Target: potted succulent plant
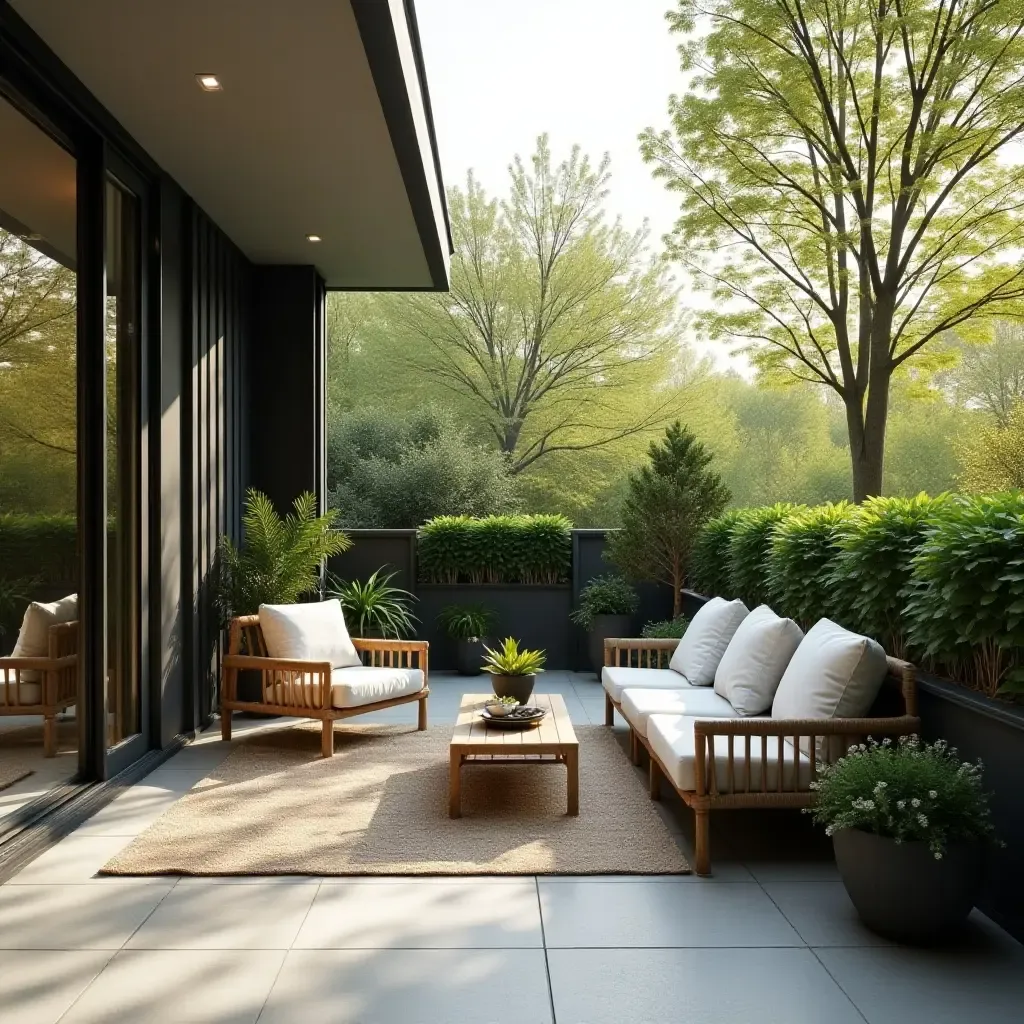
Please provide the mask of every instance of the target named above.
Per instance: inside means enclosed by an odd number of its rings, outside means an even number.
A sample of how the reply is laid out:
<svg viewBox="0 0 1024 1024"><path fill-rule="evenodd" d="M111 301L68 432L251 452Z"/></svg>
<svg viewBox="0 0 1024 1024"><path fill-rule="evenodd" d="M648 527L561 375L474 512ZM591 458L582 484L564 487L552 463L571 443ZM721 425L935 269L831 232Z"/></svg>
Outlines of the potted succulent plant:
<svg viewBox="0 0 1024 1024"><path fill-rule="evenodd" d="M965 921L974 905L983 880L985 845L993 840L993 828L979 764L960 761L956 750L942 741L926 745L915 736L854 746L834 764L820 766L817 780L811 784L816 791L815 805L808 809L832 837L839 873L862 920L874 931L902 942L928 943L940 940Z"/></svg>
<svg viewBox="0 0 1024 1024"><path fill-rule="evenodd" d="M494 624L495 617L492 610L480 605L449 605L443 609L438 617L438 623L450 637L456 641L457 651L457 670L460 675L467 676L479 675L482 671L486 640Z"/></svg>
<svg viewBox="0 0 1024 1024"><path fill-rule="evenodd" d="M520 650L517 640L508 637L498 651L485 647L484 670L491 673L494 694L499 698L508 697L514 698L521 704L526 705L532 694L537 674L542 671L545 660L544 651Z"/></svg>
<svg viewBox="0 0 1024 1024"><path fill-rule="evenodd" d="M604 659L604 642L606 638L630 636L632 629L632 617L637 608L638 602L636 593L623 577L615 574L607 574L591 579L581 591L579 607L571 613L570 620L588 630L588 650L591 666L594 672L600 675Z"/></svg>

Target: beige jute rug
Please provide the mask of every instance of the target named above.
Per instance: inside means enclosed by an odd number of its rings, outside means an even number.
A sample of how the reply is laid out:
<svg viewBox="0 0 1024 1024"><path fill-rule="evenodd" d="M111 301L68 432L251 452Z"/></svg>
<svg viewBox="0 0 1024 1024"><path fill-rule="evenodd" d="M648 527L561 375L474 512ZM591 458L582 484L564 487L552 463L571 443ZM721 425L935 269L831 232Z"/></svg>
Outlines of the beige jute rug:
<svg viewBox="0 0 1024 1024"><path fill-rule="evenodd" d="M6 762L0 759L0 791L4 790L32 774L34 770L16 762Z"/></svg>
<svg viewBox="0 0 1024 1024"><path fill-rule="evenodd" d="M447 816L448 726L418 732L405 726L337 728L334 758L321 759L319 726L303 724L248 737L208 776L102 869L103 874L267 875L282 874L339 875L682 874L690 871L675 839L652 806L640 778L609 729L580 726L580 816L566 816L565 770L561 765L467 766L463 768L463 818L454 820Z"/></svg>

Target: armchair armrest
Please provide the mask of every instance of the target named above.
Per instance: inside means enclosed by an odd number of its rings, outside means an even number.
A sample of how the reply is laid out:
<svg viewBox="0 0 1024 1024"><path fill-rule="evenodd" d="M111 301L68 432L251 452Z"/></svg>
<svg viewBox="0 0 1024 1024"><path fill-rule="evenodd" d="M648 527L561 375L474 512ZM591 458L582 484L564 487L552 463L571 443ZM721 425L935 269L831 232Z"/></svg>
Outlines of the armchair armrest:
<svg viewBox="0 0 1024 1024"><path fill-rule="evenodd" d="M328 662L281 659L250 655L228 654L223 659L222 707L225 702L237 703L237 675L240 670L254 670L262 673L262 704L291 708L320 710L330 706L332 665Z"/></svg>
<svg viewBox="0 0 1024 1024"><path fill-rule="evenodd" d="M827 750L827 757L834 758L840 749L844 754L851 743L868 736L900 736L920 732L920 718L905 715L888 718L772 719L701 719L694 722L694 772L697 795L702 796L719 796L718 757L725 755L726 793L750 795L808 793L817 773L818 743L826 737L836 737L840 747ZM793 755L786 759L786 740L791 740ZM716 737L723 742L716 757ZM751 744L751 737L760 738L760 743ZM801 761L806 761L806 772L802 766Z"/></svg>
<svg viewBox="0 0 1024 1024"><path fill-rule="evenodd" d="M662 668L662 661L667 664L680 641L673 638L606 638L604 642L604 666L633 666L635 652L636 667L647 668Z"/></svg>
<svg viewBox="0 0 1024 1024"><path fill-rule="evenodd" d="M223 667L238 670L247 670L293 672L312 675L317 674L325 674L329 676L332 670L331 663L310 660L288 659L276 659L264 656L229 654L224 656L222 663Z"/></svg>
<svg viewBox="0 0 1024 1024"><path fill-rule="evenodd" d="M429 645L428 641L418 640L360 638L353 638L352 641L357 651L368 655L368 662L370 666L417 668L424 673L424 685L426 685Z"/></svg>

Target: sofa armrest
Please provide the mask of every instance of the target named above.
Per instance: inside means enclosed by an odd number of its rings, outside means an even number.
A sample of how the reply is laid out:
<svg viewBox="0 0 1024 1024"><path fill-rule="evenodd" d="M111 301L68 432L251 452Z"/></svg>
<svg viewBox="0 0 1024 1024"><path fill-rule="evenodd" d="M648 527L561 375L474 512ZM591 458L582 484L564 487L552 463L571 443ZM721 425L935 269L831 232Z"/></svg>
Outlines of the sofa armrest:
<svg viewBox="0 0 1024 1024"><path fill-rule="evenodd" d="M660 668L667 665L680 641L676 639L642 638L606 638L604 642L604 665L649 668Z"/></svg>
<svg viewBox="0 0 1024 1024"><path fill-rule="evenodd" d="M698 796L717 795L719 790L716 753L726 755L727 793L806 793L817 773L817 752L819 740L835 737L843 754L852 744L870 736L894 736L911 735L920 731L920 719L906 715L888 718L775 719L769 718L699 719L694 722L694 772ZM815 751L815 757L803 754L807 764L806 785L803 780L798 758L796 769L785 757L787 739L795 751ZM761 737L761 743L751 744L753 737ZM721 743L716 752L716 737ZM750 771L756 763L758 772ZM834 749L829 756L835 758Z"/></svg>

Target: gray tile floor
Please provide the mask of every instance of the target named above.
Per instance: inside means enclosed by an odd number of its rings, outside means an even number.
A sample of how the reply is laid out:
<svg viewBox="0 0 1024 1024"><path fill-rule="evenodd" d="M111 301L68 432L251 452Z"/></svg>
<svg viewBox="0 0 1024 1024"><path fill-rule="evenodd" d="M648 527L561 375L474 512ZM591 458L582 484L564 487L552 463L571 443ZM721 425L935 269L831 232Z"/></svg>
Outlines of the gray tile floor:
<svg viewBox="0 0 1024 1024"><path fill-rule="evenodd" d="M892 946L861 928L831 862L827 843L800 815L740 813L713 818L714 878L685 878L219 879L126 880L97 877L95 871L227 755L215 730L192 744L0 888L0 1020L5 1024L200 1024L296 1024L314 1020L322 1024L654 1024L896 1024L1003 1024L1024 1014L1024 949L978 913L956 947L927 951ZM604 720L600 687L591 677L551 672L539 688L563 693L575 722L599 724ZM432 682L431 718L436 725L453 719L461 693L475 682L437 676ZM688 845L690 821L686 809L666 793L662 810L667 823ZM412 722L415 710L400 707L380 714L382 720ZM237 732L282 727L278 722L238 721Z"/></svg>

